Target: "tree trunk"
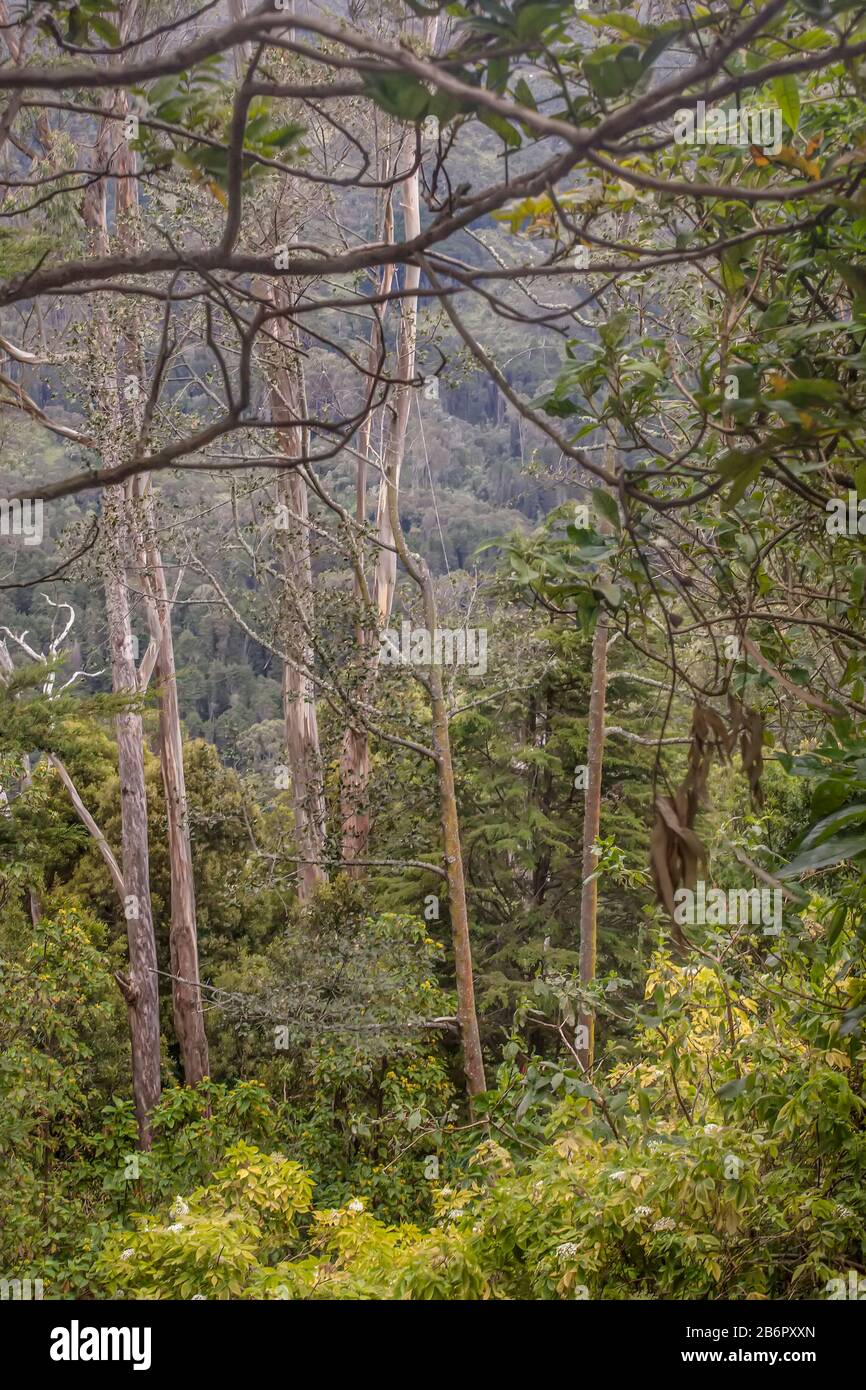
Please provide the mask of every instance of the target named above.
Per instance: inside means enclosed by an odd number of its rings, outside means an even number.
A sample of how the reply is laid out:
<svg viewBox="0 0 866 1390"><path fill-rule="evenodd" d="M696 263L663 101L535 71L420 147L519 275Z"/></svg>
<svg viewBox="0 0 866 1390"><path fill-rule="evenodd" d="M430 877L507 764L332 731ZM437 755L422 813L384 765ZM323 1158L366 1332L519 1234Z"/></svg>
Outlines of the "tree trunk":
<svg viewBox="0 0 866 1390"><path fill-rule="evenodd" d="M310 677L315 658L311 639L314 605L306 482L296 466L284 468L278 476L277 491L280 524L284 525L282 619L284 647L289 659L284 662L282 688L287 754L292 786L298 866L298 891L301 902L309 902L319 886L328 879L323 863L326 821L322 763L314 686ZM305 394L294 326L285 318L272 320L272 332L282 348L270 391L273 422L283 425L277 432L279 445L286 458L296 463L304 454L304 430L300 422L305 416ZM287 310L291 304L284 285L273 286L272 301Z"/></svg>
<svg viewBox="0 0 866 1390"><path fill-rule="evenodd" d="M401 318L398 333L395 375L400 384L396 387L387 430L377 508L377 538L379 545L373 581L372 607L380 629L387 627L391 614L396 583L395 541L390 519L389 492L398 489L404 454L412 388L408 383L414 374L417 315L417 300L411 293L401 301ZM367 856L370 818L367 800L370 767L369 736L365 725L360 721L348 724L344 737L341 762L342 861L348 865ZM420 232L418 176L417 170L402 183L405 238L412 238ZM366 651L364 676L361 683L361 700L370 702L378 660L378 642L375 634L367 630L361 639ZM404 289L411 292L419 286L420 268L407 264L404 274ZM391 284L390 268L386 266L383 284Z"/></svg>
<svg viewBox="0 0 866 1390"><path fill-rule="evenodd" d="M430 678L433 739L436 756L444 855L447 877L458 1004L458 1016L463 1052L463 1064L468 1096L472 1098L487 1089L475 1002L472 957L456 794L446 706L440 668L433 666Z"/></svg>
<svg viewBox="0 0 866 1390"><path fill-rule="evenodd" d="M157 651L156 665L160 728L159 751L166 807L170 870L171 919L169 932L173 1021L180 1049L185 1084L196 1087L209 1072L208 1046L201 1004L198 955L195 887L189 827L181 725L177 694L171 611L163 563L156 539L149 479L136 480L129 491L136 497L141 527L128 535L140 537L143 587L149 594L149 619ZM119 241L125 250L137 250L138 180L131 177L118 179L116 195ZM139 381L142 376L140 338L137 322L125 322L124 374ZM135 170L135 158L127 142L115 131L115 164L119 172L132 175ZM128 111L128 95L124 91L117 96L122 111ZM130 411L140 426L141 407L133 404ZM129 30L135 6L129 6L124 20ZM140 383L139 401L144 398Z"/></svg>
<svg viewBox="0 0 866 1390"><path fill-rule="evenodd" d="M342 743L340 769L340 800L342 828L341 859L348 877L361 877L366 870L352 865L366 856L370 830L370 813L367 800L370 774L369 734L363 720L353 720L350 712ZM361 615L356 628L355 639L361 662L362 674L359 686L361 701L369 702L375 675L378 647L376 630L370 626L365 577L362 573L354 578L354 599ZM369 410L359 436L356 484L356 520L362 527L366 521L367 466L374 413ZM378 370L384 338L380 320L376 320L371 331L367 365L371 376ZM390 262L383 267L379 287L380 294L385 295L391 291L395 267ZM389 195L386 204L383 241L393 241L393 214ZM381 311L383 318L388 304L383 303ZM386 164L382 172L387 175L388 169Z"/></svg>
<svg viewBox="0 0 866 1390"><path fill-rule="evenodd" d="M116 724L121 800L122 862L130 969L128 981L120 983L127 1003L132 1046L133 1089L141 1149L150 1149L152 1138L150 1117L161 1096L157 961L150 892L147 809L143 754L143 729L141 715L131 709L117 714ZM103 522L112 551L105 575L105 588L113 689L116 694L127 694L131 700L137 696L137 679L133 660L127 580L119 558L129 529L122 524L126 500L122 487L106 489L103 500Z"/></svg>
<svg viewBox="0 0 866 1390"><path fill-rule="evenodd" d="M458 812L447 708L444 692L441 667L432 664L428 688L430 695L433 739L443 838L443 854L449 893L449 901L458 1003L458 1013L467 1091L470 1099L487 1089L475 1002L472 957ZM422 557L409 552L400 523L396 487L389 490L390 519L397 552L408 572L421 591L428 631L433 634L437 627L437 610L434 586L428 566Z"/></svg>
<svg viewBox="0 0 866 1390"><path fill-rule="evenodd" d="M413 388L409 384L415 373L417 318L417 298L413 293L420 284L420 267L409 263L404 270L404 298L400 299L401 315L397 341L396 386L386 438L377 508L378 553L373 584L372 603L381 630L389 624L396 582L395 534L391 523L390 492L398 493L405 448L407 426ZM341 809L343 825L342 858L345 865L367 857L370 823L367 800L370 769L369 736L364 724L350 722L345 732L341 760ZM421 234L418 169L401 182L404 238L409 240ZM378 644L375 634L367 631L361 639L367 648L365 674L361 684L362 700L370 701L378 662ZM424 22L424 43L427 51L435 50L439 16L432 16ZM366 464L359 463L358 498L358 521L364 521ZM395 267L386 265L383 269L382 286L385 293L390 289ZM385 238L393 236L393 218L386 216ZM375 368L377 357L374 343L371 339L371 364ZM369 441L369 420L365 440L363 454Z"/></svg>
<svg viewBox="0 0 866 1390"><path fill-rule="evenodd" d="M197 921L195 887L189 825L180 713L178 701L170 603L161 555L154 541L150 497L145 499L147 580L153 596L152 610L158 649L156 672L158 686L160 729L160 759L166 807L170 866L171 900L170 948L174 1029L179 1043L185 1083L196 1087L209 1072L208 1046L201 1003L197 941Z"/></svg>
<svg viewBox="0 0 866 1390"><path fill-rule="evenodd" d="M597 865L593 847L599 835L604 743L608 631L606 615L603 610L599 615L593 640L591 686L587 739L587 776L582 847L582 883L580 913L580 983L584 988L595 979L597 952L597 880L594 876ZM578 1020L578 1055L583 1066L588 1069L593 1065L595 1034L595 1020L593 1012L583 1009Z"/></svg>
<svg viewBox="0 0 866 1390"><path fill-rule="evenodd" d="M150 893L148 832L142 719L139 713L129 708L116 716L122 835L122 873L129 954L129 979L119 981L127 1006L131 1038L133 1092L141 1149L149 1149L152 1141L151 1114L161 1094L157 962ZM133 650L125 556L136 528L130 525L128 493L123 485L107 488L103 495L103 528L106 545L104 580L113 692L135 700L138 692ZM97 404L101 426L99 443L105 467L119 462L124 426L115 337L103 307L97 304L92 322ZM96 256L106 256L109 247L105 182L101 178L88 187L81 212L91 235L91 247ZM100 122L94 153L95 168L105 167L109 149L109 121Z"/></svg>

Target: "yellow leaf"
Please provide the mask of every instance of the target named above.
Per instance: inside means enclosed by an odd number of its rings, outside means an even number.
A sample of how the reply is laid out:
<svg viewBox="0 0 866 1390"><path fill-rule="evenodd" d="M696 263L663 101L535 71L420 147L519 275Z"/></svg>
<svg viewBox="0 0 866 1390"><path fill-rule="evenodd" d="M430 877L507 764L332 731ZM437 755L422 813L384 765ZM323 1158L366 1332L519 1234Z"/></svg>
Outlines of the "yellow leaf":
<svg viewBox="0 0 866 1390"><path fill-rule="evenodd" d="M831 1050L826 1053L826 1060L829 1066L844 1068L850 1067L850 1060L845 1053L837 1050Z"/></svg>

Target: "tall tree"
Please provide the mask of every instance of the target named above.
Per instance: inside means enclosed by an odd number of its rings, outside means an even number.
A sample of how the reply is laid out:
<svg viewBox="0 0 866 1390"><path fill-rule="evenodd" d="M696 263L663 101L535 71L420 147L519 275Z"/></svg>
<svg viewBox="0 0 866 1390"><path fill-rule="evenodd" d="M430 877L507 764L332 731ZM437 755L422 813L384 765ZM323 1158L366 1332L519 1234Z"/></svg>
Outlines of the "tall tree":
<svg viewBox="0 0 866 1390"><path fill-rule="evenodd" d="M272 331L280 354L271 375L270 406L273 421L278 424L277 439L287 464L279 474L277 488L279 530L282 554L281 635L286 657L283 663L282 690L287 754L292 787L298 867L298 885L300 901L307 903L327 876L323 864L326 817L318 717L312 673L315 656L310 636L314 618L314 603L307 487L298 465L304 456L306 405L302 362L295 328L288 317L291 307L290 292L284 283L276 283L272 290L272 303L287 313L272 320Z"/></svg>

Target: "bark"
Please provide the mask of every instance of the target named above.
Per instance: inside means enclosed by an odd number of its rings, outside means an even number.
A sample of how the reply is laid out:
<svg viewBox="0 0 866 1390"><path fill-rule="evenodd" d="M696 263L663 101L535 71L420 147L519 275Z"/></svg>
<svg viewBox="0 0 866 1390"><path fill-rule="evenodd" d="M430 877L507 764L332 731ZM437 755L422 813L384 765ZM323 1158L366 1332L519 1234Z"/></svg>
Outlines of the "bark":
<svg viewBox="0 0 866 1390"><path fill-rule="evenodd" d="M458 1004L458 1016L463 1053L463 1064L468 1096L473 1097L487 1089L475 1002L471 946L457 803L446 706L440 669L433 666L430 679L433 740L436 756L444 855L447 877Z"/></svg>
<svg viewBox="0 0 866 1390"><path fill-rule="evenodd" d="M377 506L377 534L378 550L372 590L372 607L380 629L389 625L396 583L395 541L390 512L390 492L398 493L413 389L410 383L414 375L417 322L417 300L411 293L420 283L420 267L410 264L405 267L403 288L410 293L400 301L401 315L397 341L395 375L397 380L386 437ZM367 857L370 823L367 799L370 769L369 736L363 722L349 723L344 736L341 764L341 806L343 821L342 857L345 864ZM413 172L401 184L405 238L412 238L420 234L420 217L418 171ZM378 660L377 635L368 629L361 638L367 649L361 692L363 702L370 701ZM395 267L385 266L382 285L390 289ZM361 508L366 490L359 475L358 504ZM372 341L370 357L374 370L378 357ZM369 425L365 443L369 448Z"/></svg>
<svg viewBox="0 0 866 1390"><path fill-rule="evenodd" d="M150 892L147 808L144 772L144 741L141 715L132 706L116 716L116 727L121 803L122 848L121 859L129 955L129 978L119 981L127 1006L131 1040L133 1089L140 1148L149 1149L152 1141L151 1116L161 1094L157 961ZM138 693L133 651L125 556L135 529L130 523L128 491L122 484L104 490L102 517L107 550L104 579L113 692L127 696L131 706ZM118 373L118 356L112 330L103 308L96 305L93 322L97 408L100 418L100 446L105 466L119 463L125 424ZM109 244L105 184L101 178L88 187L81 211L91 236L91 249L96 256L106 256ZM108 150L109 122L101 121L94 152L95 168L103 167Z"/></svg>
<svg viewBox="0 0 866 1390"><path fill-rule="evenodd" d="M594 876L597 865L593 847L599 835L605 723L608 629L606 616L603 611L599 616L593 640L591 686L588 722L587 778L582 845L582 883L580 913L580 983L584 988L595 979L597 952L597 880ZM583 1009L577 1024L586 1033L579 1033L579 1040L584 1039L586 1045L579 1045L577 1051L582 1064L587 1070L593 1065L595 1034L595 1020L593 1012Z"/></svg>
<svg viewBox="0 0 866 1390"><path fill-rule="evenodd" d="M178 701L170 600L161 555L154 541L149 495L145 500L147 583L154 601L150 604L154 640L157 644L156 674L159 703L160 760L166 807L170 866L171 902L170 946L173 1019L181 1054L185 1084L196 1087L209 1072L209 1054L201 1002L197 940L196 898L189 825L181 724Z"/></svg>
<svg viewBox="0 0 866 1390"><path fill-rule="evenodd" d="M448 712L444 692L441 667L431 666L428 688L431 702L432 728L443 840L443 855L447 879L458 1004L458 1018L463 1054L463 1066L469 1100L487 1089L475 1002L471 943L455 782L450 743ZM431 574L423 558L408 551L400 524L396 488L389 490L390 519L396 548L402 562L421 591L427 628L432 634L438 625L435 592Z"/></svg>
<svg viewBox="0 0 866 1390"><path fill-rule="evenodd" d="M414 376L417 323L417 300L411 293L419 287L420 267L410 264L405 267L404 284L405 298L401 300L401 315L395 375L400 383L395 389L395 397L387 433L377 510L377 536L379 544L373 590L373 599L381 627L387 626L392 610L396 579L395 531L392 522L391 494L399 494L400 477L405 453L406 434L413 389L410 383ZM404 239L412 239L420 234L420 217L418 176L417 171L402 183L404 226Z"/></svg>
<svg viewBox="0 0 866 1390"><path fill-rule="evenodd" d="M122 861L130 968L128 982L121 986L127 1003L132 1046L133 1089L141 1149L149 1149L152 1141L150 1115L160 1099L160 1041L157 980L157 961L150 892L147 808L144 772L144 744L142 718L132 707L116 716L116 728L121 799ZM112 551L106 570L105 587L113 691L128 696L131 702L137 695L136 670L133 662L127 581L121 558L124 540L131 532L123 523L126 501L122 487L107 489L103 501L103 522Z"/></svg>
<svg viewBox="0 0 866 1390"><path fill-rule="evenodd" d="M283 573L282 616L284 650L297 659L284 661L282 687L288 765L291 778L298 860L298 890L300 902L307 903L327 877L323 864L326 820L322 764L315 693L309 674L316 659L311 639L314 606L307 487L297 467L287 467L278 474L277 496L284 524L282 552ZM270 387L272 420L282 427L277 430L278 446L288 460L298 461L304 454L303 427L297 422L305 417L304 387L295 331L287 318L274 319L271 329L280 346L280 355ZM291 301L284 286L275 285L271 295L275 304L288 310Z"/></svg>
<svg viewBox="0 0 866 1390"><path fill-rule="evenodd" d="M173 1022L180 1049L185 1084L196 1087L209 1072L208 1046L202 1010L199 974L195 886L189 827L181 722L178 702L170 602L161 555L155 539L149 479L136 480L131 490L139 500L143 586L149 595L148 614L156 649L156 669L159 706L159 752L166 807L171 891L170 951ZM135 178L120 178L116 186L118 237L125 249L137 248L138 184ZM124 375L142 380L140 337L136 323L126 320ZM119 140L114 162L120 173L134 173L135 159L125 140ZM128 95L124 92L117 94L121 110L128 110ZM132 415L141 415L134 405Z"/></svg>
<svg viewBox="0 0 866 1390"><path fill-rule="evenodd" d="M370 830L370 813L367 799L370 775L369 733L362 719L354 720L350 712L341 750L340 785L342 832L341 858L349 877L360 877L366 871L353 863L366 857ZM375 673L377 656L377 635L369 621L369 599L363 574L356 574L354 581L354 600L360 614L354 639L361 659L362 676L359 686L361 701L369 703ZM356 519L362 527L366 521L367 464L370 448L373 414L371 410L365 419L359 439L356 484ZM367 367L370 374L375 373L380 362L383 339L381 322L377 320L371 330ZM395 267L392 262L383 268L379 286L380 293L387 294L391 291ZM389 197L386 207L384 240L393 240L393 216Z"/></svg>

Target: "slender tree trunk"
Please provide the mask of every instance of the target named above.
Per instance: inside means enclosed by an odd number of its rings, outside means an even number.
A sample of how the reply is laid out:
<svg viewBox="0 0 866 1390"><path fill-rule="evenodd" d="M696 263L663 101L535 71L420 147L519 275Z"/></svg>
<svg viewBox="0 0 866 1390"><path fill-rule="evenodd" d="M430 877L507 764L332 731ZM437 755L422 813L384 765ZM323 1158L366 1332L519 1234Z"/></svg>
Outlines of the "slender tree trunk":
<svg viewBox="0 0 866 1390"><path fill-rule="evenodd" d="M457 802L446 705L440 668L433 666L430 677L433 743L436 756L444 855L447 877L458 1004L458 1016L463 1054L463 1063L468 1095L472 1098L487 1089L475 1001L471 946Z"/></svg>
<svg viewBox="0 0 866 1390"><path fill-rule="evenodd" d="M605 725L608 629L606 616L603 610L599 615L593 640L591 686L588 720L587 778L582 845L582 884L580 910L580 984L585 987L595 979L597 952L597 880L594 876L597 865L593 847L599 835ZM588 1069L593 1065L595 1034L595 1018L592 1012L583 1009L578 1020L578 1054L584 1067Z"/></svg>
<svg viewBox="0 0 866 1390"><path fill-rule="evenodd" d="M161 1094L157 961L150 892L147 808L144 772L144 741L141 715L131 707L115 717L121 799L122 864L129 957L129 978L119 982L127 1004L131 1040L133 1089L140 1147L147 1150L152 1142L151 1115ZM102 518L106 548L104 580L113 693L126 695L132 704L139 692L134 661L125 556L137 531L131 521L126 487L114 486L104 490ZM100 445L105 467L118 463L125 433L118 372L117 344L103 307L94 310L93 335ZM105 182L100 178L86 190L82 211L94 254L105 257L109 247ZM96 168L104 168L109 148L109 121L100 122L94 154Z"/></svg>
<svg viewBox="0 0 866 1390"><path fill-rule="evenodd" d="M401 301L401 317L398 333L395 375L399 383L395 389L386 435L376 521L378 547L372 590L373 612L380 629L387 627L392 611L396 580L395 540L390 515L390 491L398 492L405 451L406 434L412 395L411 379L414 375L417 316L417 298L410 292L418 287L421 272L417 266L407 265L404 274L404 289L409 292ZM367 800L370 769L369 737L365 725L349 722L344 738L341 765L341 805L343 821L342 859L347 864L367 856L370 822ZM412 238L420 233L418 176L417 171L400 184L402 190L405 238ZM361 696L366 703L372 694L378 660L378 642L374 633L367 631L363 639L367 653Z"/></svg>
<svg viewBox="0 0 866 1390"><path fill-rule="evenodd" d="M341 860L349 877L361 877L366 870L353 865L354 861L365 858L370 834L370 813L367 799L370 774L369 732L361 719L353 720L350 714L343 738L340 766L340 797L342 828ZM362 589L363 575L355 575L354 599L360 615L355 634L356 645L361 659L362 675L359 687L361 700L366 703L371 695L376 667L378 646L375 628L371 626ZM356 519L362 527L366 521L367 462L370 449L373 414L372 409L365 419L359 438L356 483ZM367 364L371 377L378 369L384 340L379 319L371 330ZM391 291L395 267L392 262L383 267L379 288L383 296ZM389 196L386 204L384 240L393 240L393 215ZM381 310L384 317L386 307L384 303Z"/></svg>
<svg viewBox="0 0 866 1390"><path fill-rule="evenodd" d="M286 652L297 659L284 661L282 686L287 755L292 785L298 865L298 891L301 902L307 903L327 877L323 864L326 822L323 773L315 693L310 674L315 658L311 637L314 608L307 486L296 466L284 468L278 476L277 491L283 539L283 638ZM299 422L306 416L305 397L295 329L285 317L272 321L272 331L281 348L271 387L272 420L282 425L277 434L279 445L286 458L296 463L304 454L304 429ZM273 303L289 310L290 301L284 286L274 285L272 292Z"/></svg>
<svg viewBox="0 0 866 1390"><path fill-rule="evenodd" d="M379 546L371 598L380 629L387 627L392 611L396 579L395 535L391 520L391 491L398 493L413 389L410 383L415 373L417 320L417 291L420 281L420 268L412 263L405 266L397 346L395 375L399 383L395 389L383 456L377 508L377 534ZM343 824L342 859L346 865L366 857L371 819L367 802L370 771L369 735L363 724L350 721L345 732L341 760L341 808ZM401 182L404 238L412 239L421 233L418 169ZM370 701L378 662L378 644L374 633L366 632L361 640L366 644L368 654L361 686L362 700ZM438 32L438 15L424 21L425 50L434 51ZM358 520L365 520L366 471L363 462L359 467L358 492ZM390 288L395 268L387 265L383 271L382 287ZM376 367L376 349L371 338L371 364ZM387 219L386 236L393 235L393 220ZM366 438L369 442L369 420Z"/></svg>
<svg viewBox="0 0 866 1390"><path fill-rule="evenodd" d="M156 665L160 726L160 758L167 816L171 893L170 948L174 1029L179 1043L185 1083L196 1087L209 1072L209 1055L201 1002L197 940L196 898L189 825L181 724L178 700L170 601L161 555L155 543L150 496L145 499L147 579L154 599L152 608L158 652Z"/></svg>
<svg viewBox="0 0 866 1390"><path fill-rule="evenodd" d="M432 728L443 839L443 854L449 894L449 902L464 1072L469 1099L486 1090L485 1073L476 1011L470 934L455 782L450 743L448 713L444 693L441 667L434 664L431 668L428 687L431 703ZM421 591L428 632L436 632L437 612L434 584L428 567L422 557L409 552L400 523L396 487L389 490L390 519L397 552L408 572Z"/></svg>
<svg viewBox="0 0 866 1390"><path fill-rule="evenodd" d="M135 536L141 549L143 586L150 596L149 619L156 648L156 667L160 727L159 752L166 807L170 871L171 918L169 931L173 1017L186 1085L197 1086L209 1072L208 1046L201 1003L198 954L195 886L189 827L181 723L177 693L171 609L163 563L156 539L149 479L135 481L130 488L141 527L129 533L128 545L132 548ZM138 250L138 181L132 177L118 179L116 190L118 239L125 250ZM138 323L126 321L124 339L125 374L140 382L143 367ZM127 141L119 136L115 130L115 166L121 174L133 175L136 160ZM129 5L124 15L124 33L128 36L137 6ZM128 111L128 93L120 92L117 99L122 111ZM133 403L130 413L140 426L141 408Z"/></svg>
<svg viewBox="0 0 866 1390"><path fill-rule="evenodd" d="M161 1094L157 959L150 892L147 808L143 757L144 741L141 715L130 708L116 716L116 728L121 799L122 863L130 968L128 980L120 984L127 1003L132 1045L133 1089L141 1149L149 1149L152 1139L150 1116ZM126 501L122 487L105 490L103 502L103 520L112 550L105 576L105 586L113 691L133 699L137 696L136 670L133 661L127 578L118 558L130 530L122 524Z"/></svg>

